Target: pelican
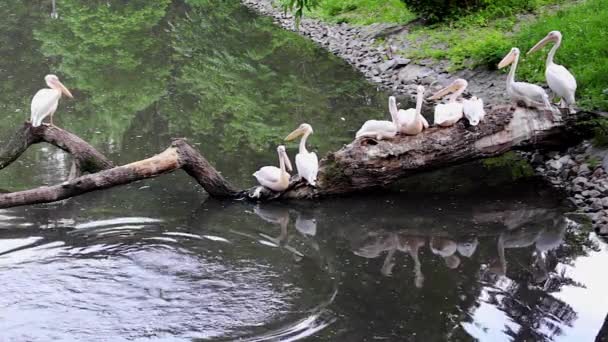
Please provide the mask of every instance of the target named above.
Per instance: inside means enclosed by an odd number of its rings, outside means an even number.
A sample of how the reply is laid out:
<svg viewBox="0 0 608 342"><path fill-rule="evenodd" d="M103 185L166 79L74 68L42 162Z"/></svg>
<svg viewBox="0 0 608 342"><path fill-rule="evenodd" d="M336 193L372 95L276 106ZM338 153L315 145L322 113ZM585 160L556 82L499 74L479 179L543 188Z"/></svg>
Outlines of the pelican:
<svg viewBox="0 0 608 342"><path fill-rule="evenodd" d="M437 104L434 111L434 120L435 124L444 127L452 126L463 117L463 103L458 101L458 97L462 94L468 85L467 81L463 79L457 79L448 86L440 90L428 99L432 100L436 100L441 98L450 93L452 93L447 104Z"/></svg>
<svg viewBox="0 0 608 342"><path fill-rule="evenodd" d="M49 88L45 88L38 91L33 98L31 104L31 115L30 119L33 127L37 127L41 125L43 120L48 116L50 116L50 124L53 125L53 116L58 106L59 100L63 93L70 98L74 98L73 97L69 90L61 83L56 75L49 74L45 76L45 81Z"/></svg>
<svg viewBox="0 0 608 342"><path fill-rule="evenodd" d="M292 166L288 156L283 145L277 146L277 151L279 158L279 163L280 167L278 168L274 166L265 166L256 171L253 175L261 185L274 191L278 191L278 192L286 190L289 184L290 174L285 170L292 171Z"/></svg>
<svg viewBox="0 0 608 342"><path fill-rule="evenodd" d="M507 92L511 98L516 103L520 101L524 102L527 107L545 107L549 110L551 110L551 105L544 89L539 86L533 84L522 82L515 82L514 78L520 54L520 50L518 48L514 47L501 61L498 65L498 68L503 68L511 64L511 68L507 80Z"/></svg>
<svg viewBox="0 0 608 342"><path fill-rule="evenodd" d="M390 107L390 96L389 98L389 112L390 112L392 121L380 120L369 120L365 122L356 134L356 138L363 137L368 137L375 138L378 140L394 138L397 133L398 129L397 130L398 123L397 119Z"/></svg>
<svg viewBox="0 0 608 342"><path fill-rule="evenodd" d="M306 148L306 142L309 135L313 133L311 125L304 123L288 135L284 140L290 141L302 135L299 146L299 152L296 156L295 161L296 166L299 176L305 179L311 186L315 186L319 167L318 158L315 152L308 152Z"/></svg>
<svg viewBox="0 0 608 342"><path fill-rule="evenodd" d="M416 107L405 110L398 109L395 97L390 95L389 100L389 108L392 116L397 118L399 132L408 135L416 135L429 126L427 120L421 115L421 111L425 88L422 86L417 86L417 94Z"/></svg>
<svg viewBox="0 0 608 342"><path fill-rule="evenodd" d="M533 47L529 50L527 54L540 50L543 46L552 41L554 44L548 55L546 62L546 68L545 73L547 84L556 95L560 97L560 107L563 108L568 107L572 112L572 107L571 106L575 104L575 94L577 87L576 81L573 75L563 66L553 62L554 55L561 44L562 36L559 31L551 31L541 40Z"/></svg>

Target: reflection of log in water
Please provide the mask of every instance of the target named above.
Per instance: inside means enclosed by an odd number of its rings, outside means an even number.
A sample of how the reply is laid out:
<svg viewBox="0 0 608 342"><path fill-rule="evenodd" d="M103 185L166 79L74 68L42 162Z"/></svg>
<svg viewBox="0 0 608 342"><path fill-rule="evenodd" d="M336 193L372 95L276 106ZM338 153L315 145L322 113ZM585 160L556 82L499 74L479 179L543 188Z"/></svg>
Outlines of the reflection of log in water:
<svg viewBox="0 0 608 342"><path fill-rule="evenodd" d="M31 144L49 140L48 134L54 134L55 139L52 143L72 154L77 161L85 159L78 165L83 173L104 170L96 174L75 178L66 184L30 190L16 194L0 195L0 208L37 203L51 202L79 195L88 192L125 184L182 169L195 179L213 197L245 198L260 201L281 198L309 198L350 193L385 186L408 176L470 161L499 155L512 149L535 148L568 144L569 138L578 137L581 132L572 130L573 124L596 113L581 112L576 115L565 114L562 121L549 122L542 111L521 108L497 107L490 112L482 125L467 130L461 122L449 128L433 127L416 136L410 137L398 137L391 141L378 141L367 139L358 139L323 159L320 164L318 187L311 187L294 178L286 192L274 193L262 187L240 190L228 183L212 165L195 149L184 140L178 140L158 156L113 169L106 158L81 139L69 149L62 139L70 138L74 141L77 137L56 127L43 127L34 129L27 123L20 129L0 153L0 167L5 167L18 158Z"/></svg>

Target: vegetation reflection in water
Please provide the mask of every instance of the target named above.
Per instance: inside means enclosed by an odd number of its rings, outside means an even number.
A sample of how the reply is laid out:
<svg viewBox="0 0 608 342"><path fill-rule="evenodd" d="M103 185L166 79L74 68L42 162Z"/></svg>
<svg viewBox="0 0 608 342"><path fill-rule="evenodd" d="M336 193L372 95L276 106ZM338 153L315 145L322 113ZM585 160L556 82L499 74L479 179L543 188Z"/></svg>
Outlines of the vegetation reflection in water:
<svg viewBox="0 0 608 342"><path fill-rule="evenodd" d="M59 125L75 132L106 152L115 152L123 163L157 152L166 147L171 137L184 136L199 144L203 153L233 180L250 182L250 175L259 165L253 161L263 156L272 159L274 148L288 132L305 120L318 128L312 143L322 154L350 140L354 129L365 118L386 113L385 96L358 77L352 69L304 39L294 39L294 34L275 27L269 19L256 17L237 2L216 3L204 0L172 1L104 1L102 6L82 0L61 1L60 20L51 19L43 6L17 2L0 5L0 10L16 21L2 33L8 46L13 46L8 55L28 55L17 63L12 58L0 61L0 68L12 79L27 79L27 84L8 84L2 103L6 113L14 113L3 123L2 131L8 132L25 117L32 94L44 85L42 78L49 71L58 73L68 87L75 90L76 100L63 102L57 116ZM30 35L15 32L23 28L23 23L33 26ZM14 39L25 35L21 48ZM245 154L258 157L242 159Z"/></svg>
<svg viewBox="0 0 608 342"><path fill-rule="evenodd" d="M280 204L253 206L242 203L207 202L184 175L176 174L55 204L3 210L0 217L0 274L7 285L1 290L0 337L27 339L53 334L65 338L207 338L296 339L312 334L318 340L420 339L553 340L575 336L588 341L600 326L604 314L580 305L580 299L594 298L599 308L604 297L593 298L606 283L577 279L573 266L581 260L603 260L598 251L607 249L583 231L571 228L556 194L518 183L519 194L512 196L497 187L495 176L489 183L500 197L405 194L327 201L320 204ZM9 58L0 59L0 108L6 115L0 130L7 135L27 117L30 98L43 84L42 76L56 71L75 92L76 99L62 102L57 123L85 138L120 163L135 160L164 149L172 136L188 136L233 182L251 184L251 171L275 158L274 145L303 120L316 127L311 142L321 155L349 140L364 119L386 114L386 96L364 82L350 68L309 43L273 26L268 19L257 17L234 2L189 1L106 1L60 0L58 20L52 20L48 3L10 0L0 3L0 52ZM52 148L43 145L1 173L0 188L17 189L63 180L69 169L69 158ZM467 191L486 182L465 171ZM240 291L249 284L259 285L260 293ZM220 291L228 276L234 286ZM34 310L33 320L17 314ZM88 310L82 310L82 296L87 296ZM424 180L444 186L429 176Z"/></svg>

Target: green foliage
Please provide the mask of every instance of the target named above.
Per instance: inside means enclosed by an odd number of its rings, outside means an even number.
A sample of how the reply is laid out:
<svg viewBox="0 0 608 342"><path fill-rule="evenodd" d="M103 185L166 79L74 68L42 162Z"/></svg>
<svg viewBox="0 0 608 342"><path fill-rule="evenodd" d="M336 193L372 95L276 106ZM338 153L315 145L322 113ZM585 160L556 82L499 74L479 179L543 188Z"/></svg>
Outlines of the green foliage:
<svg viewBox="0 0 608 342"><path fill-rule="evenodd" d="M329 22L340 23L348 23L358 25L366 25L376 23L405 23L415 18L414 16L400 0L321 0L316 8L312 9L308 15L322 19Z"/></svg>
<svg viewBox="0 0 608 342"><path fill-rule="evenodd" d="M495 169L505 169L505 168L509 170L512 178L514 180L521 178L528 177L534 175L534 171L531 165L524 159L520 157L516 152L510 151L500 156L491 158L484 159L482 162L485 167L490 170Z"/></svg>
<svg viewBox="0 0 608 342"><path fill-rule="evenodd" d="M600 165L601 165L601 161L598 157L592 156L591 156L586 159L586 162L592 170L596 168Z"/></svg>

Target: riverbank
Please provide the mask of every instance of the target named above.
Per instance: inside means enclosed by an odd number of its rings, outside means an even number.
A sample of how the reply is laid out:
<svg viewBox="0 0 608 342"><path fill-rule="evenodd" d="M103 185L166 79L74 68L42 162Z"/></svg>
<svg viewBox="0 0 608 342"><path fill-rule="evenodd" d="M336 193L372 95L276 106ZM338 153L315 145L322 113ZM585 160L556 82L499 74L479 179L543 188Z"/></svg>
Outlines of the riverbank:
<svg viewBox="0 0 608 342"><path fill-rule="evenodd" d="M506 102L503 86L506 76L496 72L480 68L473 70L465 70L453 73L447 71L447 64L428 59L415 62L411 59L400 56L390 44L385 44L388 38L406 29L403 25L385 24L374 24L366 26L353 26L346 24L330 24L317 19L302 18L297 33L307 37L349 63L363 74L367 79L385 89L399 95L405 96L411 99L415 98L416 86L420 84L427 86L429 93L442 87L455 78L460 77L469 80L469 92L487 100L486 104L491 105ZM295 31L294 19L292 15L273 5L271 0L242 0L243 4L254 11L273 18L276 24L288 30Z"/></svg>
<svg viewBox="0 0 608 342"><path fill-rule="evenodd" d="M417 85L422 84L430 88L429 93L442 87L455 78L462 77L469 81L469 92L483 98L487 106L508 103L503 86L507 75L483 68L448 73L449 64L429 59L414 61L399 55L386 42L389 37L407 29L404 25L376 24L364 26L353 26L345 24L333 24L310 18L302 18L298 33L307 37L346 61L359 71L370 81L396 95L413 99ZM537 172L555 186L565 190L578 212L588 216L596 230L608 234L608 175L605 171L608 167L608 157L604 150L593 148L589 142L585 142L560 154L554 153L542 154L537 152L525 154ZM272 17L277 25L292 31L296 31L293 16L274 6L270 0L242 0L243 4L261 14Z"/></svg>

